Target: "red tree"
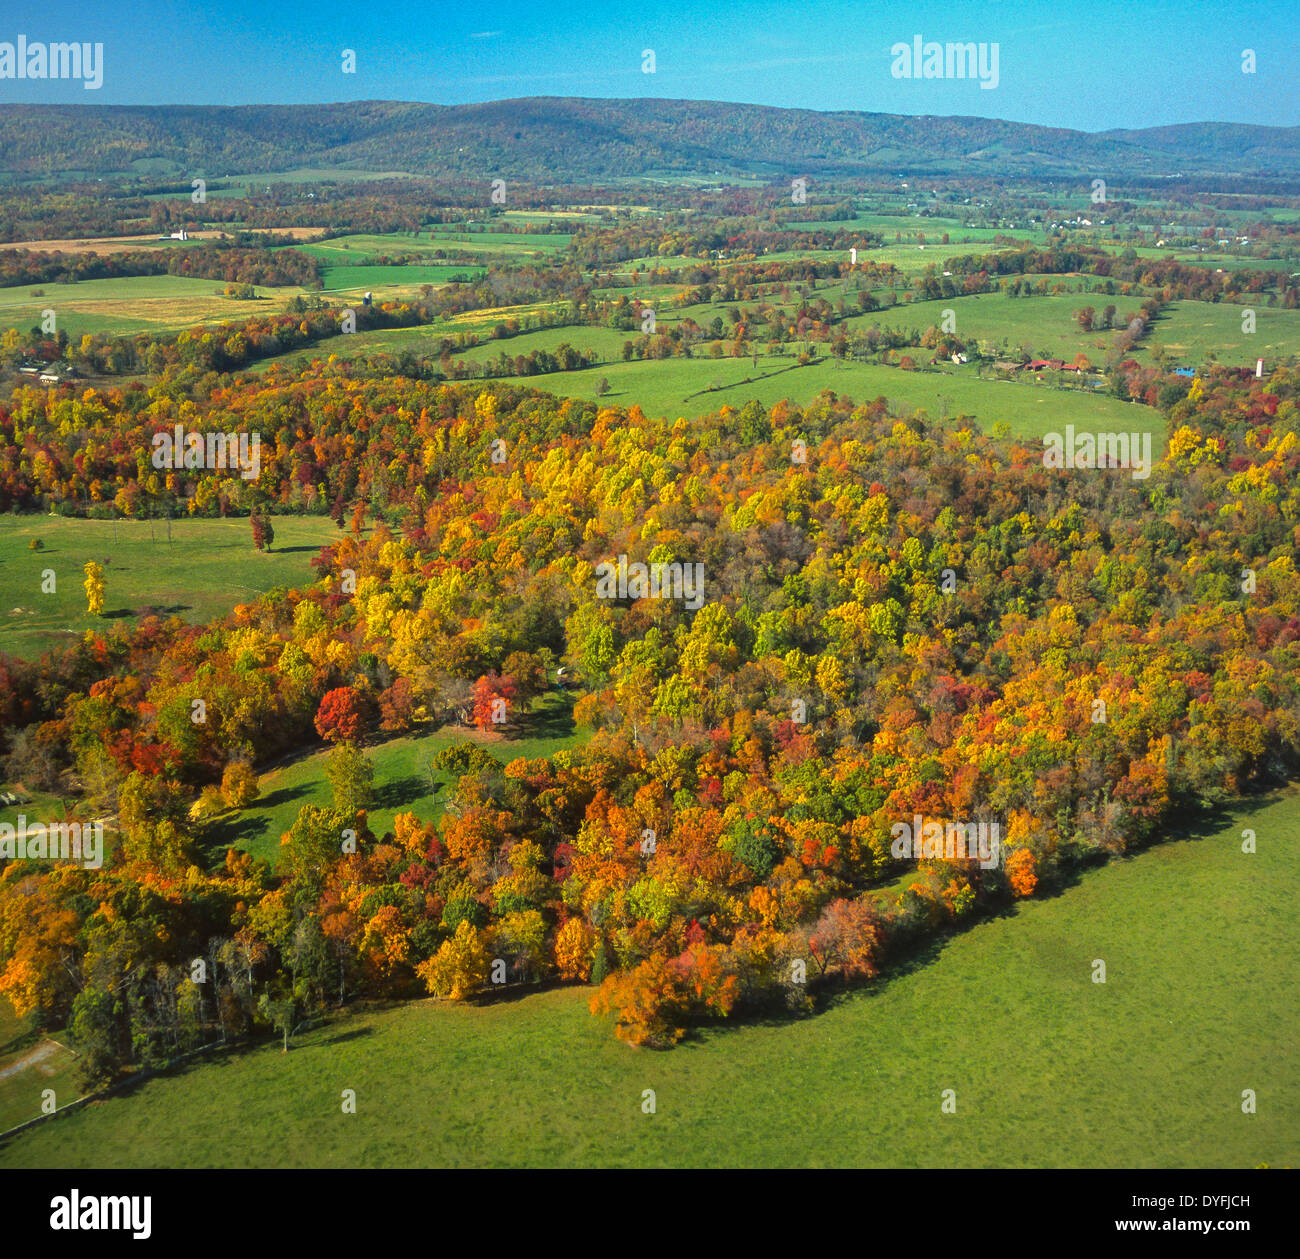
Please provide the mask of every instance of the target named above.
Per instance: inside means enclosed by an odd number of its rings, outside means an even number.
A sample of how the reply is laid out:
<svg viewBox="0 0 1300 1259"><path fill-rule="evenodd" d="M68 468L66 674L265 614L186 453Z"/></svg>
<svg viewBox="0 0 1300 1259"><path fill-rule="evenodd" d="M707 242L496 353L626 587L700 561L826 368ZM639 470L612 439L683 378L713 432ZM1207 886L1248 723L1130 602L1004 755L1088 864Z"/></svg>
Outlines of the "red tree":
<svg viewBox="0 0 1300 1259"><path fill-rule="evenodd" d="M410 681L405 677L398 677L391 686L380 694L379 699L382 730L399 732L408 730L414 725L415 699Z"/></svg>
<svg viewBox="0 0 1300 1259"><path fill-rule="evenodd" d="M315 719L316 728L322 737L333 742L355 741L364 732L366 721L366 705L362 696L352 687L340 687L327 692L323 697Z"/></svg>
<svg viewBox="0 0 1300 1259"><path fill-rule="evenodd" d="M473 687L474 702L473 715L474 723L482 730L501 730L512 718L517 689L515 680L492 673L480 677Z"/></svg>

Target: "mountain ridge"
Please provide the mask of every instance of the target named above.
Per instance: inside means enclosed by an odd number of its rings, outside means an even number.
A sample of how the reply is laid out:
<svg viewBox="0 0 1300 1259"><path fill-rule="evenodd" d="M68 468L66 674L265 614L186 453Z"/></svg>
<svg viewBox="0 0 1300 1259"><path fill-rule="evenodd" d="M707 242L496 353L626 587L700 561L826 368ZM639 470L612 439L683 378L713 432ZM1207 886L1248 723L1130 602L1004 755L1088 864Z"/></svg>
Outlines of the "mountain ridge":
<svg viewBox="0 0 1300 1259"><path fill-rule="evenodd" d="M646 98L526 97L462 105L396 101L361 101L308 105L179 106L0 104L0 170L12 176L155 174L224 175L285 170L303 165L472 177L503 176L534 180L583 180L653 175L754 176L917 174L1007 174L1155 178L1242 174L1300 176L1300 128L1211 122L1094 132L962 115L914 115L851 111L822 111L720 102Z"/></svg>

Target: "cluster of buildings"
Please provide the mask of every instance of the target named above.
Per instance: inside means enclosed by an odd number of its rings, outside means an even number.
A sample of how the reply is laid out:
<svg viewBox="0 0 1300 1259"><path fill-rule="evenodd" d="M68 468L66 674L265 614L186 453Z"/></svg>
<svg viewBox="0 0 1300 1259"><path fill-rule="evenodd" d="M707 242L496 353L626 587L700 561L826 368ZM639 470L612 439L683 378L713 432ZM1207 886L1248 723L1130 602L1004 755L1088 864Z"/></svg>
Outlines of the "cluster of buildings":
<svg viewBox="0 0 1300 1259"><path fill-rule="evenodd" d="M56 386L78 378L79 374L76 368L65 362L55 362L43 365L35 364L24 364L19 367L19 374L26 377L35 377L41 385Z"/></svg>
<svg viewBox="0 0 1300 1259"><path fill-rule="evenodd" d="M1075 373L1087 372L1093 369L1078 366L1060 359L1034 359L1027 362L1020 362L1009 360L996 360L992 365L996 371L1014 372L1031 371L1037 372L1046 371L1065 371Z"/></svg>

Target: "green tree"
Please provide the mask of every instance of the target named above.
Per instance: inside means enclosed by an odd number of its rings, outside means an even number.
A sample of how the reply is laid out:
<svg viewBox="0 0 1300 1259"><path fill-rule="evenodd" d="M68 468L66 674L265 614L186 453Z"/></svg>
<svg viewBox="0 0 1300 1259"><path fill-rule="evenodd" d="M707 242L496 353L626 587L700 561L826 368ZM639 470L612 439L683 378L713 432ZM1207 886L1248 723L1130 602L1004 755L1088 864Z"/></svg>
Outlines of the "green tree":
<svg viewBox="0 0 1300 1259"><path fill-rule="evenodd" d="M283 1054L289 1051L291 1037L298 1025L298 1006L293 994L274 993L269 989L261 995L258 1005L259 1012L283 1037Z"/></svg>
<svg viewBox="0 0 1300 1259"><path fill-rule="evenodd" d="M315 904L324 888L329 873L341 858L347 832L356 832L356 814L334 809L327 810L311 805L301 807L293 825L282 839L281 869L287 874L290 903L297 905Z"/></svg>
<svg viewBox="0 0 1300 1259"><path fill-rule="evenodd" d="M335 810L352 816L370 806L374 796L374 764L349 741L337 745L327 761L327 775L330 782Z"/></svg>
<svg viewBox="0 0 1300 1259"><path fill-rule="evenodd" d="M113 993L95 984L88 984L73 1001L69 1035L78 1052L76 1079L81 1089L92 1090L101 1087L114 1079L127 1064L121 1046L122 1006Z"/></svg>

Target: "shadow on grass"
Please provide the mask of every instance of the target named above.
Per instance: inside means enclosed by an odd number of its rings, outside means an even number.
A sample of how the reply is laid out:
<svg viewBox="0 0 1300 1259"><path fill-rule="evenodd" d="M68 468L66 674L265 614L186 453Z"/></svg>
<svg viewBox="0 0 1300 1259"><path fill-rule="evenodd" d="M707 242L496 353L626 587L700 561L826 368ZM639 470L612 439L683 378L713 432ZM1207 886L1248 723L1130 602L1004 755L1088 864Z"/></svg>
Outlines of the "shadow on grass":
<svg viewBox="0 0 1300 1259"><path fill-rule="evenodd" d="M930 966L950 943L968 931L995 920L1017 915L1021 901L1010 900L984 906L963 922L945 925L895 944L885 955L879 974L868 981L847 981L839 976L811 985L812 1009L797 1012L774 1006L739 1012L725 1021L690 1025L678 1047L702 1045L712 1038L724 1037L747 1027L782 1027L803 1019L815 1018L850 1001L878 996L890 983ZM1204 840L1222 834L1245 805L1258 809L1274 802L1283 796L1285 784L1275 784L1223 804L1214 804L1194 813L1186 812L1171 820L1161 833L1123 853L1111 853L1103 849L1085 851L1040 880L1033 900L1052 900L1081 883L1085 874L1115 861L1125 861L1170 844Z"/></svg>
<svg viewBox="0 0 1300 1259"><path fill-rule="evenodd" d="M33 1026L17 1033L8 1041L0 1045L0 1055L7 1055L35 1047L44 1037L45 1033Z"/></svg>
<svg viewBox="0 0 1300 1259"><path fill-rule="evenodd" d="M416 802L432 794L427 782L414 775L407 775L383 784L374 790L374 807L385 809L396 809Z"/></svg>
<svg viewBox="0 0 1300 1259"><path fill-rule="evenodd" d="M308 783L303 783L293 786L282 787L258 800L259 807L276 807L296 799L308 793L312 784Z"/></svg>
<svg viewBox="0 0 1300 1259"><path fill-rule="evenodd" d="M224 816L215 820L201 841L200 849L210 869L224 861L226 849L233 847L248 847L267 836L273 827L272 819L259 811L259 813ZM279 789L258 800L259 809L278 806L297 799L310 791L312 784L304 783Z"/></svg>
<svg viewBox="0 0 1300 1259"><path fill-rule="evenodd" d="M576 729L573 717L574 698L566 692L550 692L547 697L546 706L526 717L521 723L520 738L558 739L571 737Z"/></svg>
<svg viewBox="0 0 1300 1259"><path fill-rule="evenodd" d="M303 1048L327 1047L372 1036L375 1030L369 1025L341 1032L318 1041L314 1041L307 1045L301 1046Z"/></svg>
<svg viewBox="0 0 1300 1259"><path fill-rule="evenodd" d="M211 832L211 837L205 840L202 846L206 857L211 861L222 861L226 849L263 838L267 833L270 824L267 818L246 817L218 823Z"/></svg>
<svg viewBox="0 0 1300 1259"><path fill-rule="evenodd" d="M561 988L583 986L569 983L556 978L530 981L516 981L501 985L478 994L473 999L473 1005L482 1008L513 1004L542 993Z"/></svg>
<svg viewBox="0 0 1300 1259"><path fill-rule="evenodd" d="M190 1058L151 1070L141 1071L121 1083L113 1092L114 1096L127 1097L135 1093L152 1079L175 1078L186 1074L195 1069L214 1066L227 1066L257 1052L270 1049L280 1053L284 1047L282 1037L277 1033L216 1045ZM319 1039L306 1039L316 1032L329 1029L329 1016L322 1016L297 1030L291 1039L288 1053L293 1054L318 1049L327 1049L338 1044L370 1037L374 1029L369 1025L347 1029Z"/></svg>

